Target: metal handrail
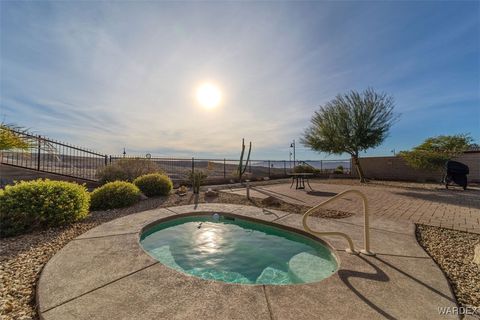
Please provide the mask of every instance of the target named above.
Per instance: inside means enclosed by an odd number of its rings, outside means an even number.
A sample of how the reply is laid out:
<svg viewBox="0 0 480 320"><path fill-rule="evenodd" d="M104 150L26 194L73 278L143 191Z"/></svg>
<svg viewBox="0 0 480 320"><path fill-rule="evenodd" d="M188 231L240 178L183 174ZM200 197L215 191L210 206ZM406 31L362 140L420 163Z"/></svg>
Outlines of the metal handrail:
<svg viewBox="0 0 480 320"><path fill-rule="evenodd" d="M362 200L363 204L364 222L364 249L360 250L361 253L367 255L372 256L376 254L370 250L369 220L368 201L364 194L357 190L350 189L340 193L317 205L308 210L303 216L302 223L305 230L310 233L319 236L341 236L345 238L348 242L349 246L345 251L351 254L358 254L354 247L353 241L350 236L344 233L340 232L321 232L312 230L307 224L307 217L311 214L317 209L349 193L353 193L358 195Z"/></svg>

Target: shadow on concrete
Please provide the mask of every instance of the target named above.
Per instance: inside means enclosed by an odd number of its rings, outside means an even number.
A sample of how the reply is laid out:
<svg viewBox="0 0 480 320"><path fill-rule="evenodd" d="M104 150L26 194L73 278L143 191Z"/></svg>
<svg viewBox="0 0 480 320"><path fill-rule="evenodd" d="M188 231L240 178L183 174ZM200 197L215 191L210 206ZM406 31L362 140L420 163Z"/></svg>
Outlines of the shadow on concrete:
<svg viewBox="0 0 480 320"><path fill-rule="evenodd" d="M277 219L281 217L279 215L274 212L270 210L267 208L262 208L262 212L265 214L270 215L270 214L274 215Z"/></svg>
<svg viewBox="0 0 480 320"><path fill-rule="evenodd" d="M317 191L307 191L306 193L309 195L316 196L331 197L337 195L338 193L329 192Z"/></svg>
<svg viewBox="0 0 480 320"><path fill-rule="evenodd" d="M275 191L257 188L253 188L253 186L251 189L266 195L276 197L283 197L291 199L296 201L305 203L306 202L302 200L288 195L286 194ZM287 200L286 202L288 202Z"/></svg>
<svg viewBox="0 0 480 320"><path fill-rule="evenodd" d="M192 193L189 198L188 202L190 205L193 201L194 207L196 209L197 209L199 202L199 194L196 194Z"/></svg>
<svg viewBox="0 0 480 320"><path fill-rule="evenodd" d="M456 304L456 300L451 297L432 287L426 283L414 277L406 272L402 270L390 263L377 256L374 257L374 258L384 264L398 272L416 282L421 285L440 296Z"/></svg>
<svg viewBox="0 0 480 320"><path fill-rule="evenodd" d="M385 318L392 320L397 319L384 310L381 306L378 306L357 290L350 282L349 278L360 278L368 280L372 280L382 282L387 282L390 280L387 274L384 272L377 266L363 257L358 255L358 258L362 260L373 268L375 269L375 273L368 273L356 271L348 270L339 270L338 274L342 282L354 293L364 302L370 307L378 313Z"/></svg>
<svg viewBox="0 0 480 320"><path fill-rule="evenodd" d="M427 193L423 192L403 191L397 191L392 193L399 195L433 202L436 202L465 207L470 207L480 209L480 201L479 192L475 190L448 190L439 190L434 193L431 192Z"/></svg>

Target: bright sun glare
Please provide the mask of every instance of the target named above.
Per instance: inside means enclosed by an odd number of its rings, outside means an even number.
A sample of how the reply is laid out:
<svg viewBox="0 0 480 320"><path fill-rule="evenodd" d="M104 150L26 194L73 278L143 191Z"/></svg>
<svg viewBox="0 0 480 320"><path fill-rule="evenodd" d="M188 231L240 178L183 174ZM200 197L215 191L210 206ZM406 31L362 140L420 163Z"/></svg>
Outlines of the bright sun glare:
<svg viewBox="0 0 480 320"><path fill-rule="evenodd" d="M210 83L204 83L197 88L196 95L197 100L201 106L207 109L212 109L216 107L220 104L222 96L220 89L216 86Z"/></svg>

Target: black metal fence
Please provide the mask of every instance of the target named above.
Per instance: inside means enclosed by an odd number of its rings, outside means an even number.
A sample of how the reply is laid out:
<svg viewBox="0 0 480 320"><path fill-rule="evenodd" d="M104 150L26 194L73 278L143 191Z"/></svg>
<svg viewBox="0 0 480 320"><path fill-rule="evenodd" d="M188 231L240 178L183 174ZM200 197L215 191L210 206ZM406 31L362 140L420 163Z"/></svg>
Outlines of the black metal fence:
<svg viewBox="0 0 480 320"><path fill-rule="evenodd" d="M235 159L227 159L187 158L177 158L151 157L147 158L154 163L170 177L173 181L187 181L190 172L201 171L207 175L207 181L234 181L238 180L238 168L239 160ZM253 180L258 180L266 178L278 178L287 177L292 171L293 166L289 161L279 160L250 160L246 168L244 177ZM121 159L128 158L138 158L134 156L111 156L108 163L113 163Z"/></svg>
<svg viewBox="0 0 480 320"><path fill-rule="evenodd" d="M16 150L2 151L0 155L1 163L14 166L32 169L39 171L92 181L98 181L98 172L106 166L124 158L147 158L134 156L111 156L102 154L83 148L78 147L37 135L11 130L27 141L30 147L25 150ZM187 181L189 172L199 170L207 174L207 182L233 182L238 180L238 159L216 159L153 157L148 156L148 160L153 162L174 181L179 182ZM245 177L251 180L262 180L266 178L274 179L288 177L295 167L294 161L280 160L250 160L246 169ZM342 166L345 173L349 174L351 166L350 160L325 160L309 161L296 161L297 165L302 164L314 168L318 174L331 174L338 166Z"/></svg>
<svg viewBox="0 0 480 320"><path fill-rule="evenodd" d="M189 173L193 171L199 170L203 172L207 175L207 181L212 181L233 182L238 180L238 168L239 160L235 159L225 159L183 158L150 157L149 160L153 162L169 176L173 181L187 181ZM293 171L295 166L294 161L280 160L250 160L246 168L244 177L253 181L257 180L285 178L289 176ZM350 174L351 163L350 160L320 160L316 161L310 160L305 161L296 161L296 165L305 165L309 166L319 175L331 175L341 165L344 174ZM108 163L112 163L125 158L137 158L130 156L111 156Z"/></svg>
<svg viewBox="0 0 480 320"><path fill-rule="evenodd" d="M34 135L23 132L18 132L13 130L19 137L28 142L29 148L23 150L19 149L4 151L0 153L1 163L9 165L31 169L43 172L52 173L70 177L93 181L95 181L98 169L103 167L108 164L108 157L93 151L43 137L39 135Z"/></svg>

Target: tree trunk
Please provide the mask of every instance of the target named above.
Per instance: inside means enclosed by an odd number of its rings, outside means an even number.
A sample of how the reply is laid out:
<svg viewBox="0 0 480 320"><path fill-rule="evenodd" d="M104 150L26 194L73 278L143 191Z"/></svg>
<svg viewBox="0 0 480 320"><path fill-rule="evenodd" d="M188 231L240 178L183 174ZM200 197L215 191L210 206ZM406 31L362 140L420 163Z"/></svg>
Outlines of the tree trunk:
<svg viewBox="0 0 480 320"><path fill-rule="evenodd" d="M365 183L366 181L363 171L361 167L360 162L358 156L352 156L357 172L361 183Z"/></svg>

